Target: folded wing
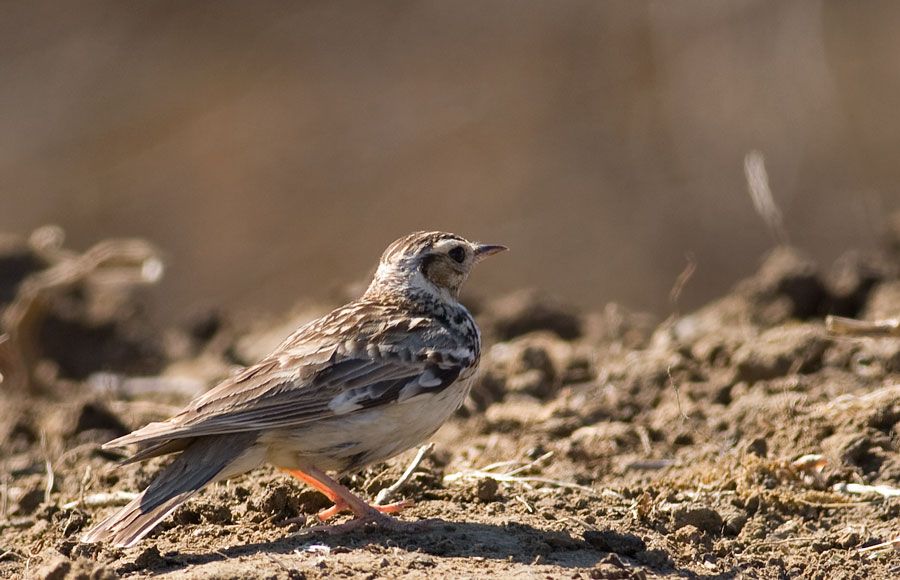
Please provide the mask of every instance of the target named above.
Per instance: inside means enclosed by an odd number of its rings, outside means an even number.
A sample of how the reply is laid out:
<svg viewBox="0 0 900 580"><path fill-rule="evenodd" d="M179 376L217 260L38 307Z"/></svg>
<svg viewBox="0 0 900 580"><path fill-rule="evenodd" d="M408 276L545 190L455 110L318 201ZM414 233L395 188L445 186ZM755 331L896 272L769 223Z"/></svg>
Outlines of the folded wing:
<svg viewBox="0 0 900 580"><path fill-rule="evenodd" d="M401 347L393 340L363 349L355 348L349 351L344 344L320 344L305 349L302 361L276 353L224 382L197 399L179 414L164 422L152 423L130 434L109 442L104 447L119 447L136 443L141 443L144 449L133 459L137 460L183 448L179 441L206 436L291 428L311 422L387 404L400 404L420 395L439 392L453 383L472 361L460 356L445 356L442 352L420 348L418 340Z"/></svg>

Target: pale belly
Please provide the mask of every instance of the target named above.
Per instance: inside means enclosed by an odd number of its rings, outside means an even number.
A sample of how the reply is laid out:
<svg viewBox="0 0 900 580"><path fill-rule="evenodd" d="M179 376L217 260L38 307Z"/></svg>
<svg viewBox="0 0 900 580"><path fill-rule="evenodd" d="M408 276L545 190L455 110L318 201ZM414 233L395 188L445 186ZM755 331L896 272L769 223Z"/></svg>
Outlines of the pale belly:
<svg viewBox="0 0 900 580"><path fill-rule="evenodd" d="M301 470L306 466L313 466L322 470L343 473L357 470L369 464L387 459L424 442L460 407L473 380L469 378L452 385L439 393L419 395L404 402L353 413L318 422L296 430L267 433L259 441L268 447L268 461L278 467Z"/></svg>

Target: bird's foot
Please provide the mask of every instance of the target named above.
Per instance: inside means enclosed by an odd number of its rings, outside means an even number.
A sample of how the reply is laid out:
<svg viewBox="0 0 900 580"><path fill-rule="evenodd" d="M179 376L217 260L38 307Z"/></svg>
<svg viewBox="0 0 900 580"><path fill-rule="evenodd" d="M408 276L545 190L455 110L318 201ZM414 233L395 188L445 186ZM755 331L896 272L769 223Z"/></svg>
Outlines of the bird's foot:
<svg viewBox="0 0 900 580"><path fill-rule="evenodd" d="M411 500L382 505L371 505L354 494L348 489L322 471L307 465L303 471L294 469L285 469L285 471L319 490L334 502L333 506L318 513L319 521L325 521L345 511L351 511L355 518L345 523L337 525L320 525L311 527L301 531L296 535L303 535L318 532L334 535L367 527L376 527L384 530L397 531L409 530L417 526L418 522L402 522L385 514L396 513L414 504Z"/></svg>
<svg viewBox="0 0 900 580"><path fill-rule="evenodd" d="M403 501L382 505L367 505L367 507L381 514L397 513L403 510L414 505L414 501L410 500L401 500ZM317 516L320 521L325 521L345 511L352 511L351 506L345 502L339 500L330 508L320 511ZM357 518L364 517L369 512L366 510L361 514L357 514Z"/></svg>
<svg viewBox="0 0 900 580"><path fill-rule="evenodd" d="M390 504L382 506L365 506L369 509L359 510L363 513L356 513L354 518L341 524L319 524L300 531L295 535L302 536L320 533L330 536L334 536L366 529L378 529L393 532L406 532L419 530L428 526L430 520L409 522L397 519L388 515L390 513L395 513L412 504L412 502L398 502L394 504ZM342 508L335 513L348 509L345 505L339 507ZM339 506L337 505L323 512L329 512ZM335 514L324 513L328 518ZM318 518L322 519L323 513L320 513Z"/></svg>

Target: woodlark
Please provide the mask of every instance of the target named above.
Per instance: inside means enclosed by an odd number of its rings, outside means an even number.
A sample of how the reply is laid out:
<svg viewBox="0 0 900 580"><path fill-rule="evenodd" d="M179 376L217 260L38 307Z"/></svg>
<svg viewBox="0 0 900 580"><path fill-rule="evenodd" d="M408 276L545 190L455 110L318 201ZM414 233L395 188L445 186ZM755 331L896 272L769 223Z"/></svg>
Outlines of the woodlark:
<svg viewBox="0 0 900 580"><path fill-rule="evenodd" d="M391 457L423 442L464 402L480 357L480 332L470 313L458 300L459 291L474 264L506 247L474 243L447 232L417 232L395 241L384 252L373 280L361 298L299 328L268 356L205 393L172 418L151 424L103 445L108 448L137 444L141 447L128 463L175 452L181 453L138 497L83 535L83 542L108 541L120 546L133 546L176 508L208 484L247 472L268 462L324 493L335 505L319 514L322 521L347 509L355 515L355 522L390 526L395 520L383 514L401 510L406 504L371 506L325 472L343 474Z"/></svg>

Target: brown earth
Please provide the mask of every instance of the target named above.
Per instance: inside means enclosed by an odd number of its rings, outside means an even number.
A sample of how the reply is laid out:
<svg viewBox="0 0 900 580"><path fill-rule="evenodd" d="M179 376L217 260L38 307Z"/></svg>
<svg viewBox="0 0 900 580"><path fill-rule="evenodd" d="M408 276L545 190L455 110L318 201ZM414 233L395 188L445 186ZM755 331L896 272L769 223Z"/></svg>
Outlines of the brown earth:
<svg viewBox="0 0 900 580"><path fill-rule="evenodd" d="M398 494L417 503L400 517L429 523L401 532L366 530L335 536L308 533L302 519L327 505L322 496L267 468L203 491L132 550L78 543L79 534L122 502L113 498L94 506L100 493L135 492L148 483L166 460L119 467L122 454L99 450L99 443L169 414L204 387L257 356L321 307L302 305L280 320L247 323L238 317L209 312L176 329L155 329L141 312L141 295L125 284L118 289L127 298L101 316L90 275L49 295L29 311L30 330L18 338L33 364L24 380L2 382L0 417L0 577L98 579L153 576L186 578L495 577L638 578L663 576L725 578L885 578L900 573L900 555L891 550L860 550L900 536L900 497L842 492L843 483L896 486L900 477L900 349L899 339L836 339L825 333L822 316L828 312L871 319L900 314L900 283L896 253L864 258L853 253L825 269L784 247L770 254L756 275L701 310L660 322L613 305L598 313L582 314L527 291L494 301L473 301L487 342L481 378L465 408L435 436L436 446ZM51 260L12 239L0 251L0 298L7 306ZM349 486L370 497L397 479L413 452L346 479Z"/></svg>

